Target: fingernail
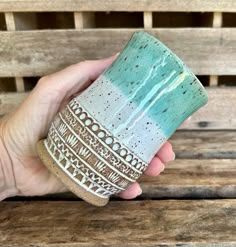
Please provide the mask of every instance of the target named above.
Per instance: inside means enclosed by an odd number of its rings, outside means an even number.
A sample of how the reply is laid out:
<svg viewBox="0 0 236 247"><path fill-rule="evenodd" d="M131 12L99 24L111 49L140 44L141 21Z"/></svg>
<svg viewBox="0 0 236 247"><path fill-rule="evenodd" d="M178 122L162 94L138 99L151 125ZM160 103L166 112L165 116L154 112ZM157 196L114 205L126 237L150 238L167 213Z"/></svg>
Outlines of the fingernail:
<svg viewBox="0 0 236 247"><path fill-rule="evenodd" d="M139 188L137 196L141 195L142 194L142 190L143 189Z"/></svg>
<svg viewBox="0 0 236 247"><path fill-rule="evenodd" d="M172 162L174 159L175 161L175 153L173 152Z"/></svg>
<svg viewBox="0 0 236 247"><path fill-rule="evenodd" d="M165 165L163 164L162 168L161 173L165 170Z"/></svg>
<svg viewBox="0 0 236 247"><path fill-rule="evenodd" d="M119 52L114 55L115 57L119 56L120 52Z"/></svg>

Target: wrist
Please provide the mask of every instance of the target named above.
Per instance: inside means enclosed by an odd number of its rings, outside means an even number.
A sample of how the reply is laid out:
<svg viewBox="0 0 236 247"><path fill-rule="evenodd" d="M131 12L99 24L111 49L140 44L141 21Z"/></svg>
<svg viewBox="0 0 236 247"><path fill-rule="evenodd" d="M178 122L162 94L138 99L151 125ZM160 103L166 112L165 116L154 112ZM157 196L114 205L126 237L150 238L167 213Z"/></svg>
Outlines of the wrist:
<svg viewBox="0 0 236 247"><path fill-rule="evenodd" d="M15 178L14 174L12 161L7 149L6 146L4 138L4 122L1 122L0 125L0 201L6 199L4 198L11 197L17 195L18 191L16 187Z"/></svg>

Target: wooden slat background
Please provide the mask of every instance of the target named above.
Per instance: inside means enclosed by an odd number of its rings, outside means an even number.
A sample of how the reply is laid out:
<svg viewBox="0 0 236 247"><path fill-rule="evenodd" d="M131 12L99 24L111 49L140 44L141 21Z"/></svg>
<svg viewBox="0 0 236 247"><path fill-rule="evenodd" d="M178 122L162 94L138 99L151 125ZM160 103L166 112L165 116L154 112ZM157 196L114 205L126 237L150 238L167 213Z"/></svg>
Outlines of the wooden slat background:
<svg viewBox="0 0 236 247"><path fill-rule="evenodd" d="M171 11L176 12L181 11L195 11L202 12L200 11L217 12L236 12L236 2L233 0L165 0L167 1L159 0L57 0L56 2L49 0L0 0L0 9L5 12L17 12L19 11L24 12L28 11L32 12L37 11L100 11L165 11Z"/></svg>
<svg viewBox="0 0 236 247"><path fill-rule="evenodd" d="M1 32L0 49L0 69L0 77L35 76L40 76L54 72L72 63L76 63L86 59L96 59L109 56L119 52L135 30L133 29L91 30L69 30L39 31ZM198 75L207 75L211 74L218 75L232 75L236 74L236 49L235 45L236 41L236 29L226 28L211 28L165 29L160 29L146 30L168 45L175 53L179 55L192 70ZM103 47L103 49L98 49L98 47Z"/></svg>
<svg viewBox="0 0 236 247"><path fill-rule="evenodd" d="M179 200L153 201L148 201L124 202L111 202L106 208L96 208L83 202L40 202L40 207L38 202L6 202L0 204L0 211L5 213L0 215L0 225L5 231L1 233L1 242L2 246L27 247L31 246L50 247L62 246L67 247L81 246L86 247L90 246L94 247L103 246L146 246L159 247L168 246L185 246L204 247L208 246L215 247L230 247L235 246L236 240L235 230L236 228L236 200L203 200L199 201Z"/></svg>
<svg viewBox="0 0 236 247"><path fill-rule="evenodd" d="M45 247L62 246L66 247L79 246L166 246L216 247L236 246L236 127L236 0L108 0L104 1L92 0L0 0L0 55L0 119L16 109L27 96L39 77L51 73L71 64L87 59L97 59L109 56L121 50L134 31L145 30L157 37L171 48L199 77L207 87L209 98L209 104L192 116L191 120L183 124L170 140L176 154L176 160L167 164L164 172L158 178L140 177L140 183L144 193L133 201L125 201L114 196L106 208L96 208L83 202L71 193L66 193L35 198L13 198L0 203L0 246L41 246Z"/></svg>
<svg viewBox="0 0 236 247"><path fill-rule="evenodd" d="M172 144L178 158L189 159L236 159L236 151L235 147L236 139L236 131L227 131L223 130L211 131L188 130L186 131L182 130L175 133L175 134L171 139Z"/></svg>

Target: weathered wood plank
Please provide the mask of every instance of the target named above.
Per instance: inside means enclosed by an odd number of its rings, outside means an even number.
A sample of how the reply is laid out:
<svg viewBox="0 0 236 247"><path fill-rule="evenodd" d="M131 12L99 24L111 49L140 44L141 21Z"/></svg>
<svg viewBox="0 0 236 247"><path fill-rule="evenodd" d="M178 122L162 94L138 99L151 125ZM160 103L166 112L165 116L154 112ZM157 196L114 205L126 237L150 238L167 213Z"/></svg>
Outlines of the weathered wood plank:
<svg viewBox="0 0 236 247"><path fill-rule="evenodd" d="M10 12L6 13L5 14L6 26L8 31L14 31L16 30L17 22L18 21L16 17L15 19L14 13ZM22 77L16 77L15 80L16 88L17 92L24 92L25 88L24 87L24 81Z"/></svg>
<svg viewBox="0 0 236 247"><path fill-rule="evenodd" d="M219 88L215 89L208 88L207 91L209 95L209 101L207 105L199 110L198 112L194 114L190 120L181 127L183 129L236 129L236 108L232 107L236 101L236 88Z"/></svg>
<svg viewBox="0 0 236 247"><path fill-rule="evenodd" d="M97 30L93 29L85 30L56 30L9 32L0 32L0 77L41 76L56 71L70 64L78 62L87 59L94 59L106 57L121 51L124 46L136 29L101 29ZM151 29L147 31L152 34L168 45L175 53L179 55L192 70L195 74L202 75L206 75L210 74L217 75L234 75L236 72L235 62L236 64L236 29L230 28L210 28L168 29L164 28L162 29ZM101 47L104 49L97 49Z"/></svg>
<svg viewBox="0 0 236 247"><path fill-rule="evenodd" d="M173 146L177 158L190 159L235 159L236 157L236 131L181 131L176 132L171 138L170 140Z"/></svg>
<svg viewBox="0 0 236 247"><path fill-rule="evenodd" d="M236 12L236 2L233 0L172 0L165 1L159 0L93 0L58 0L55 2L48 0L0 0L0 7L1 11L20 11L24 12L29 11L92 11L184 11L191 12L189 11L222 12Z"/></svg>
<svg viewBox="0 0 236 247"><path fill-rule="evenodd" d="M32 246L50 247L57 246L69 247L76 246L166 246L192 246L196 247L217 246L236 246L236 237L235 233L236 225L236 200L205 200L197 201L185 200L177 201L173 200L159 201L146 201L118 202L112 202L103 208L98 208L91 206L84 202L46 202L42 201L38 202L1 202L0 207L0 242L1 246L27 247Z"/></svg>
<svg viewBox="0 0 236 247"><path fill-rule="evenodd" d="M140 179L141 186L143 191L142 197L155 198L236 198L236 159L206 159L202 160L186 159L178 159L166 165L166 169L160 176L156 178L144 176Z"/></svg>
<svg viewBox="0 0 236 247"><path fill-rule="evenodd" d="M227 129L236 130L236 108L232 107L236 101L236 88L206 88L209 95L209 103L192 116L191 120L188 121L181 126L180 129L187 129L191 130L195 129L206 130L212 129L211 130ZM15 109L19 104L27 95L27 93L9 93L5 94L0 94L0 116L7 114Z"/></svg>

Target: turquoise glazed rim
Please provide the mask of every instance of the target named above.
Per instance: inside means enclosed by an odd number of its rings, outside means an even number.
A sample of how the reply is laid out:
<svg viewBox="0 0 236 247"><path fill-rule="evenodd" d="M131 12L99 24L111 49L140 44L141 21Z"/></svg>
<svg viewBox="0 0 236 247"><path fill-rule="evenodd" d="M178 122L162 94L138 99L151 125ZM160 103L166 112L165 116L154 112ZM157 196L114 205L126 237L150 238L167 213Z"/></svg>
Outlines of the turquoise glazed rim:
<svg viewBox="0 0 236 247"><path fill-rule="evenodd" d="M184 121L197 110L208 102L208 96L206 90L198 79L194 74L184 63L180 58L165 45L155 37L143 31L139 31L134 33L129 41L113 64L105 71L104 76L110 79L114 85L118 87L129 99L141 108L146 112L149 117L161 127L168 139ZM139 87L139 92L134 96L132 91ZM147 112L144 108L148 107L148 103L153 104ZM132 85L136 83L140 82L136 87ZM153 95L149 94L153 89ZM157 94L160 97L157 99ZM165 112L165 117L162 116Z"/></svg>

